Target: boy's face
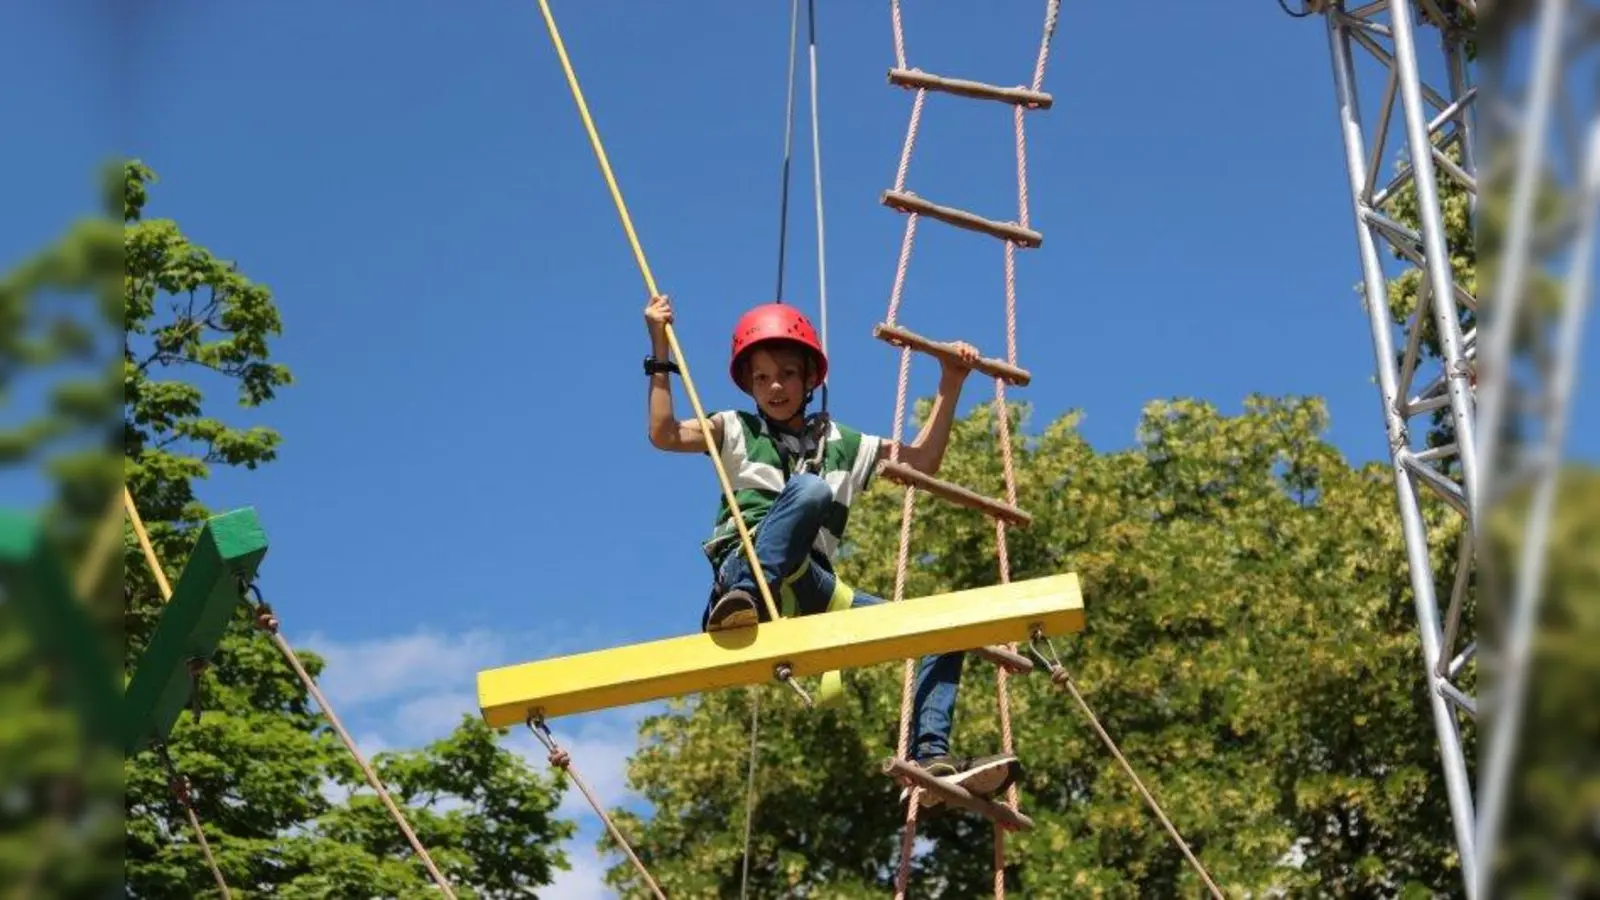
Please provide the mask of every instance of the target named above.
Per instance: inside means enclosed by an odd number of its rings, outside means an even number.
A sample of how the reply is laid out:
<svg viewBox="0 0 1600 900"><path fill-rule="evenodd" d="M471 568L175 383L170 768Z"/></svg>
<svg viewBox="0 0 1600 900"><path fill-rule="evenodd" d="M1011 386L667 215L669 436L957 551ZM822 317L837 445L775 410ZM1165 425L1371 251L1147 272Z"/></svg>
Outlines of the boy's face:
<svg viewBox="0 0 1600 900"><path fill-rule="evenodd" d="M755 349L749 354L747 371L748 389L766 416L779 421L787 421L799 413L808 388L814 387L814 377L809 370L804 352L792 348L762 346Z"/></svg>

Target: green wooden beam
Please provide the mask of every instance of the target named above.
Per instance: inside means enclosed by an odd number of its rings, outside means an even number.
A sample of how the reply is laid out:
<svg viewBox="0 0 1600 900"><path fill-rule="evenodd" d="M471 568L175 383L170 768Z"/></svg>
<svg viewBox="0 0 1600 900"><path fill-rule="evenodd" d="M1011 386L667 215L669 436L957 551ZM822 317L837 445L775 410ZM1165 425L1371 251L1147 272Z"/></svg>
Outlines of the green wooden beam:
<svg viewBox="0 0 1600 900"><path fill-rule="evenodd" d="M124 751L131 756L152 741L164 741L191 699L190 659L210 660L242 599L238 581L253 579L268 547L265 535L254 510L246 507L208 519L127 689L124 706Z"/></svg>
<svg viewBox="0 0 1600 900"><path fill-rule="evenodd" d="M0 510L0 592L6 604L16 610L33 637L41 657L56 665L66 675L69 695L84 723L90 739L115 744L120 701L108 644L75 594L61 558L32 517L14 510Z"/></svg>

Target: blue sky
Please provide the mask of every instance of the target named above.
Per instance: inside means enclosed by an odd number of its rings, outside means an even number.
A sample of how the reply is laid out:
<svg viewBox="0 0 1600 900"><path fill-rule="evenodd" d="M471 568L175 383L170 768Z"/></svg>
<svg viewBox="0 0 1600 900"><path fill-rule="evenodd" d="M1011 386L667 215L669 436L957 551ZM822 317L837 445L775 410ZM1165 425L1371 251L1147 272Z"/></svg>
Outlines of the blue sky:
<svg viewBox="0 0 1600 900"><path fill-rule="evenodd" d="M218 472L201 493L217 509L254 505L273 540L262 581L292 640L330 655L329 692L368 748L417 745L474 709L474 672L493 665L686 633L696 627L709 572L696 547L716 504L716 479L705 459L653 452L644 433L644 289L534 2L158 3L124 21L87 0L0 10L0 32L30 37L0 57L5 84L49 87L7 100L30 140L11 144L13 202L30 214L0 223L0 259L20 258L90 208L92 167L114 150L140 156L159 173L148 215L175 218L190 235L274 291L288 328L272 349L298 381L267 409L225 416L281 430L282 459L255 473ZM1249 393L1323 395L1332 411L1331 439L1356 460L1384 454L1368 332L1354 285L1360 279L1324 27L1262 2L1161 19L1143 5L1066 3L1045 82L1056 107L1028 119L1030 209L1045 246L1019 254L1020 363L1032 371L1036 425L1078 408L1087 438L1107 451L1131 444L1142 405L1157 397L1198 396L1235 413ZM710 410L742 402L724 375L728 330L739 311L773 296L788 3L564 3L555 13L658 282L675 300L687 363ZM833 413L867 431L891 428L897 354L870 334L885 313L904 220L877 203L892 182L912 98L884 81L894 60L887 3L819 3L820 79ZM1002 250L992 239L923 223L899 319L907 328L1003 355ZM927 197L1005 219L1015 216L1015 172L1009 110L936 95L928 99L908 186ZM909 61L931 72L1011 84L1030 78L1043 3L907 5ZM787 299L816 314L816 261L802 52L791 209ZM620 768L639 709L552 723L608 799L623 800ZM596 896L593 818L585 818L574 872L552 896ZM1571 453L1594 459L1600 439L1591 417L1576 415ZM1377 109L1381 71L1360 58L1368 113ZM932 391L935 364L916 360L913 391ZM1589 351L1577 398L1592 404L1595 354ZM993 396L987 383L972 381L960 409Z"/></svg>

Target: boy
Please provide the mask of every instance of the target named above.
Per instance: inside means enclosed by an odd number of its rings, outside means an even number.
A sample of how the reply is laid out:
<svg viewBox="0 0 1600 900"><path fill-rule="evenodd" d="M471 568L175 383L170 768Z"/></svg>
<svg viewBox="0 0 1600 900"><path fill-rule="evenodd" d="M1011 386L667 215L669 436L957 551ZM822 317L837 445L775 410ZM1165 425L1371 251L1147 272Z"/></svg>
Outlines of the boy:
<svg viewBox="0 0 1600 900"><path fill-rule="evenodd" d="M826 380L828 361L809 321L795 307L773 302L747 311L734 328L729 372L737 387L755 400L756 413L728 409L708 416L712 436L781 616L808 615L885 601L852 589L833 573L833 558L844 533L852 501L867 488L878 461L890 458L892 442L818 417L808 420L804 412L814 390ZM971 759L951 756L949 738L964 654L953 652L921 659L914 689L912 760L931 774L986 798L1007 788L1020 773L1016 758L1007 754ZM766 610L724 497L719 506L715 529L703 548L716 574L702 622L703 630L749 627L764 618ZM653 297L644 309L653 352L644 362L649 379L649 438L654 447L671 452L706 452L701 422L675 418L670 387L666 328L674 316L667 297ZM928 423L912 444L899 447L899 462L932 476L940 469L961 388L970 370L965 365L945 363ZM977 359L974 347L957 344L963 362ZM935 805L938 797L928 794L923 803Z"/></svg>

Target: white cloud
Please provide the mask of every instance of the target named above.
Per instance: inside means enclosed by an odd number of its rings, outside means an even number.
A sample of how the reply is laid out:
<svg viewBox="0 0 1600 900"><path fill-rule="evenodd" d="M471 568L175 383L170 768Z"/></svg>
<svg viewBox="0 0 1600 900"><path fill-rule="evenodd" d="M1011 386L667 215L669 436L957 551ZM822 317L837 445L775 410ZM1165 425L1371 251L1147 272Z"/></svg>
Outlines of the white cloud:
<svg viewBox="0 0 1600 900"><path fill-rule="evenodd" d="M387 749L419 746L450 733L464 715L477 713L476 674L485 669L597 647L592 629L558 627L552 631L562 637L552 642L545 633L500 632L478 629L453 634L428 629L356 640L343 640L316 632L300 640L300 645L321 655L327 663L318 684L342 719L369 731L361 742L366 753L368 743Z"/></svg>
<svg viewBox="0 0 1600 900"><path fill-rule="evenodd" d="M335 707L367 705L388 700L415 699L419 694L471 692L477 671L509 662L509 650L520 642L509 640L510 635L481 630L452 635L422 629L408 635L396 635L346 642L315 633L301 643L323 656L327 664L319 684Z"/></svg>
<svg viewBox="0 0 1600 900"><path fill-rule="evenodd" d="M420 695L397 703L390 729L397 740L418 743L447 734L454 730L463 716L477 711L475 693L468 691L438 691Z"/></svg>
<svg viewBox="0 0 1600 900"><path fill-rule="evenodd" d="M594 848L595 842L592 836L587 839L581 834L567 848L570 870L557 870L550 885L538 891L539 896L548 900L611 900L618 895L603 882L603 875L608 865Z"/></svg>

